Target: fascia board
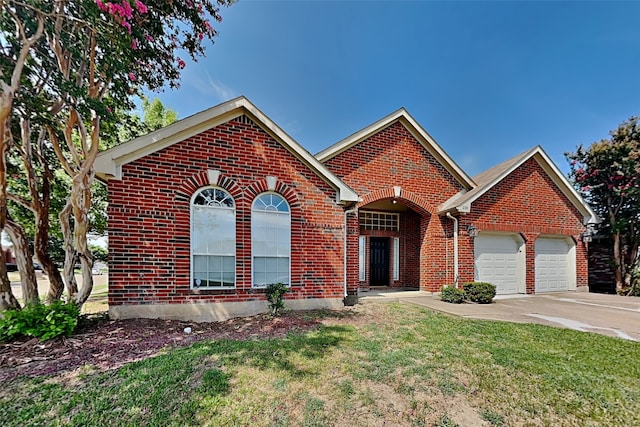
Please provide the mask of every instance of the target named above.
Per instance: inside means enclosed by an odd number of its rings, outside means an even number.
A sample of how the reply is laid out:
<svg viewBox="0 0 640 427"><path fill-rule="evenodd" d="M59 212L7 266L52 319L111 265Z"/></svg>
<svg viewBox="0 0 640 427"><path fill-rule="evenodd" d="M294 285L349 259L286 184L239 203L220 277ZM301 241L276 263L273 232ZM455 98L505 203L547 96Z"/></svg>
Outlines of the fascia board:
<svg viewBox="0 0 640 427"><path fill-rule="evenodd" d="M460 182L467 190L476 186L473 180L453 161L433 138L428 133L404 108L400 109L392 113L320 152L315 157L322 163L324 163L332 158L354 146L360 142L390 126L397 121L400 121L407 130Z"/></svg>
<svg viewBox="0 0 640 427"><path fill-rule="evenodd" d="M472 189L476 186L475 182L464 172L431 136L424 128L422 128L408 112L404 111L402 119L410 126L404 125L416 139L421 142L424 147L451 173L455 176L458 181L464 186L466 190Z"/></svg>
<svg viewBox="0 0 640 427"><path fill-rule="evenodd" d="M537 146L536 156L535 158L539 165L543 168L566 197L570 200L583 216L583 224L600 223L600 219L597 215L578 193L568 180L551 160L541 147Z"/></svg>
<svg viewBox="0 0 640 427"><path fill-rule="evenodd" d="M247 109L256 121L261 124L266 131L274 138L283 142L283 146L303 162L308 167L311 169L339 192L337 201L338 203L349 202L358 202L358 197L357 193L324 166L310 153L258 109L250 103L250 108Z"/></svg>
<svg viewBox="0 0 640 427"><path fill-rule="evenodd" d="M121 169L122 165L132 162L153 153L161 150L210 128L226 122L242 114L241 106L248 101L244 97L240 97L188 117L175 123L112 148L98 154L94 166L97 174L107 180L111 178L121 179Z"/></svg>
<svg viewBox="0 0 640 427"><path fill-rule="evenodd" d="M322 163L324 163L330 159L343 152L367 138L374 134L379 132L394 123L402 114L407 112L401 107L400 109L367 126L316 154L315 157Z"/></svg>
<svg viewBox="0 0 640 427"><path fill-rule="evenodd" d="M568 181L540 146L536 146L527 154L522 156L520 160L502 173L492 181L484 185L482 189L469 198L463 198L463 202L451 204L445 203L439 213L446 214L446 212L467 210L471 204L500 182L528 160L533 157L538 164L542 167L551 179L569 200L580 212L583 216L583 222L585 225L591 223L599 223L600 221L598 217L579 194Z"/></svg>
<svg viewBox="0 0 640 427"><path fill-rule="evenodd" d="M105 151L99 154L94 164L97 176L106 181L112 178L117 179L122 179L122 165L132 162L152 153L163 149L242 115L246 114L273 137L282 142L283 147L289 151L326 182L337 190L337 203L344 203L356 202L358 197L354 190L348 186L332 173L306 150L249 101L243 96L201 112L161 129Z"/></svg>

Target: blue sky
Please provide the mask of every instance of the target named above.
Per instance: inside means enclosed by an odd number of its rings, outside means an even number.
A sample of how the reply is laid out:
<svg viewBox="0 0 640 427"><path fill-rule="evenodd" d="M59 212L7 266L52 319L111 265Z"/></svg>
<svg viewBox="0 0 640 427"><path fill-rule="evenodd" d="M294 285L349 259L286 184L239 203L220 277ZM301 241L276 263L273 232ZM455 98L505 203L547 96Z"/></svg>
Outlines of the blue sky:
<svg viewBox="0 0 640 427"><path fill-rule="evenodd" d="M404 106L468 174L474 175L539 143L563 171L569 170L563 153L608 136L608 132L628 117L640 114L640 2L473 1L419 2L364 1L336 2L283 1L279 2L241 0L223 13L216 42L207 48L207 58L186 65L181 89L156 95L183 118L242 94L313 154Z"/></svg>

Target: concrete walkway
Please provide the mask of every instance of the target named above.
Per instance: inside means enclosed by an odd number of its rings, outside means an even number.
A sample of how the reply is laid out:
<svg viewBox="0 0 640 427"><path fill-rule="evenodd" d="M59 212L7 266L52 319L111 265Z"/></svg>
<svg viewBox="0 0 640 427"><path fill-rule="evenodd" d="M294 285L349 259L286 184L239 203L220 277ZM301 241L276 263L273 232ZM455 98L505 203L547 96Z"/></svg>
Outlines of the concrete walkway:
<svg viewBox="0 0 640 427"><path fill-rule="evenodd" d="M581 292L570 292L530 295L498 296L493 304L486 305L474 304L451 304L440 301L439 297L427 292L417 291L373 291L360 294L360 303L381 302L403 302L462 317L523 323L537 323L551 326L562 327L589 332L593 332L640 342L640 298Z"/></svg>

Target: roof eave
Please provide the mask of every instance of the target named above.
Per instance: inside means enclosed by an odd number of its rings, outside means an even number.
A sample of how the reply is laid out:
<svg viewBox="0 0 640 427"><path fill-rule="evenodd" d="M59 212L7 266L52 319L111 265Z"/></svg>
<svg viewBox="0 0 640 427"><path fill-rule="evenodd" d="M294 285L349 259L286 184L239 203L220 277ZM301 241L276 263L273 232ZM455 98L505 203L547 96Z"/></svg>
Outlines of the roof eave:
<svg viewBox="0 0 640 427"><path fill-rule="evenodd" d="M358 201L357 193L331 172L306 150L249 101L244 97L239 97L184 119L171 125L105 151L99 154L94 163L97 177L105 181L122 178L122 165L129 163L198 134L242 115L246 114L275 139L281 141L282 146L303 162L308 167L336 191L336 203L347 204Z"/></svg>
<svg viewBox="0 0 640 427"><path fill-rule="evenodd" d="M381 131L399 121L416 138L456 179L464 188L468 190L476 186L475 182L453 161L427 131L423 128L417 122L403 107L388 115L320 152L315 156L322 164L343 152L356 145L360 142Z"/></svg>

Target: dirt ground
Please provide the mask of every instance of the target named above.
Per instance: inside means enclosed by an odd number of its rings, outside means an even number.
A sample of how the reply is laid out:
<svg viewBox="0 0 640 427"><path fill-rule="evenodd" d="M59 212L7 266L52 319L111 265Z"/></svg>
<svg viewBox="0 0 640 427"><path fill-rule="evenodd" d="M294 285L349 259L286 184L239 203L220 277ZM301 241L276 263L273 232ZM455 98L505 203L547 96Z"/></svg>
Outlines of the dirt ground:
<svg viewBox="0 0 640 427"><path fill-rule="evenodd" d="M290 332L301 332L315 329L328 319L348 315L349 311L345 310L322 318L307 312L287 312L276 318L266 315L232 319L224 322L200 323L153 319L138 319L110 321L103 315L94 316L82 324L73 336L69 338L60 337L43 343L37 339L25 339L0 345L0 384L20 376L32 377L69 372L88 364L100 370L113 369L131 362L154 356L164 349L188 346L196 342L211 339L230 339L241 340L285 337ZM190 333L184 332L187 327L192 328Z"/></svg>

